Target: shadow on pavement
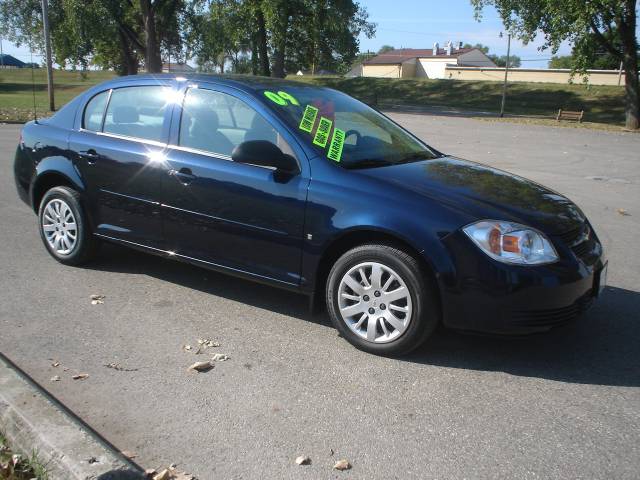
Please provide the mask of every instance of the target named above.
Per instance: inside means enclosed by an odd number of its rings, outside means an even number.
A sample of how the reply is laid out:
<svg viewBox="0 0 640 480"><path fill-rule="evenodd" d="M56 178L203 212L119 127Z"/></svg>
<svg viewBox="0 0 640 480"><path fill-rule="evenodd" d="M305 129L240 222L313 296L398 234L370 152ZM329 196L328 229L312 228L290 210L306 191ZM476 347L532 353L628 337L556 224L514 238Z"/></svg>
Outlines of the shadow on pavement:
<svg viewBox="0 0 640 480"><path fill-rule="evenodd" d="M113 470L98 476L96 480L142 480L150 478L143 474L143 473L131 470Z"/></svg>
<svg viewBox="0 0 640 480"><path fill-rule="evenodd" d="M420 364L483 371L501 371L517 376L534 377L572 383L619 386L640 386L640 293L615 287L607 287L600 298L587 314L574 323L545 334L523 337L488 337L465 335L441 328L419 350L397 360ZM88 268L99 270L141 274L264 309L331 327L330 321L325 313L310 315L308 300L305 296L206 270L186 264L138 252L118 246L106 245L100 259Z"/></svg>

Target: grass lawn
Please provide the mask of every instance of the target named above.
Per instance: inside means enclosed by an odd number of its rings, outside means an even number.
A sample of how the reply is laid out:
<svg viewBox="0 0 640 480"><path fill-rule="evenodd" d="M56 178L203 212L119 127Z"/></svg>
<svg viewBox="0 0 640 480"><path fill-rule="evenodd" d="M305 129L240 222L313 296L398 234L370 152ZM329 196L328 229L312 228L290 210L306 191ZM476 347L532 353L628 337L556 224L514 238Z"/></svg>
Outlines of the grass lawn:
<svg viewBox="0 0 640 480"><path fill-rule="evenodd" d="M366 101L375 101L382 106L392 103L428 107L443 107L499 113L502 93L502 83L489 81L466 81L419 79L352 78L297 76L289 76L290 79L308 82L337 89ZM505 113L511 115L554 117L559 108L585 111L584 122L607 124L613 126L624 126L624 88L615 86L586 86L582 84L555 84L515 82L508 85Z"/></svg>
<svg viewBox="0 0 640 480"><path fill-rule="evenodd" d="M355 78L296 76L290 76L291 79L335 88L368 102L373 102L382 107L391 104L409 105L421 107L444 107L470 111L484 111L497 113L500 107L502 82L416 79ZM585 110L584 125L617 129L624 127L624 88L613 86L596 86L532 83L509 83L506 107L506 114L541 118L553 118L559 108L570 110ZM0 121L23 122L30 120L33 116L31 69L0 70ZM114 72L90 71L84 79L79 72L54 71L56 108L58 108L89 87L115 76ZM34 69L37 111L39 116L49 115L47 94L46 69Z"/></svg>
<svg viewBox="0 0 640 480"><path fill-rule="evenodd" d="M0 122L25 122L33 118L33 102L32 69L0 69ZM79 72L60 71L56 70L54 74L55 107L59 108L84 90L96 84L115 76L114 72L92 71L88 72L86 78L83 79ZM39 117L49 115L46 73L46 68L33 69L35 81L36 109Z"/></svg>

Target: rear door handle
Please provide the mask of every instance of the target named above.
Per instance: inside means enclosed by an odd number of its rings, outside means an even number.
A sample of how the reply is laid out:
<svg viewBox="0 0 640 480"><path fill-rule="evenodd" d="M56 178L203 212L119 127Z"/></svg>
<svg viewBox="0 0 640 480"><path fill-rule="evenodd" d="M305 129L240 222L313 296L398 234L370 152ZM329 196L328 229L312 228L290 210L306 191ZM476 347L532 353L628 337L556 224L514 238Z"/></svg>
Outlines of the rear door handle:
<svg viewBox="0 0 640 480"><path fill-rule="evenodd" d="M89 164L93 164L94 163L99 159L100 155L93 149L89 149L89 150L79 152L81 156L82 157L86 159Z"/></svg>
<svg viewBox="0 0 640 480"><path fill-rule="evenodd" d="M192 172L190 168L183 167L179 170L173 169L168 171L169 175L174 176L184 185L187 185L197 178Z"/></svg>

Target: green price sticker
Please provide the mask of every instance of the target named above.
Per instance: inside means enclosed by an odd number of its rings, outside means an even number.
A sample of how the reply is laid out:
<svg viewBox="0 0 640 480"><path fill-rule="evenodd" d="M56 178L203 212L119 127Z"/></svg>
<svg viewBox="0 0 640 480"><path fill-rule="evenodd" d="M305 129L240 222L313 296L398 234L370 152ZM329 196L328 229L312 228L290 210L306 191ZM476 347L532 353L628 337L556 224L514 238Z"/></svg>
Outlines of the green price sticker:
<svg viewBox="0 0 640 480"><path fill-rule="evenodd" d="M264 95L269 99L275 103L282 106L286 106L289 102L294 105L298 106L300 105L297 99L290 94L284 91L279 91L275 93L271 91L264 91Z"/></svg>
<svg viewBox="0 0 640 480"><path fill-rule="evenodd" d="M340 162L344 143L345 141L345 131L335 128L333 134L329 149L327 156L328 158L337 162Z"/></svg>
<svg viewBox="0 0 640 480"><path fill-rule="evenodd" d="M277 94L282 98L289 101L290 103L294 105L299 106L300 104L297 99L290 94L286 92L282 91L278 91Z"/></svg>
<svg viewBox="0 0 640 480"><path fill-rule="evenodd" d="M275 103L282 106L286 106L288 101L276 93L269 91L265 91L264 94L266 97Z"/></svg>
<svg viewBox="0 0 640 480"><path fill-rule="evenodd" d="M332 121L324 117L321 117L313 140L313 144L324 148L327 143L331 129L332 125Z"/></svg>
<svg viewBox="0 0 640 480"><path fill-rule="evenodd" d="M304 111L302 119L299 128L304 131L310 133L312 132L315 121L319 111L317 108L310 105L307 105Z"/></svg>

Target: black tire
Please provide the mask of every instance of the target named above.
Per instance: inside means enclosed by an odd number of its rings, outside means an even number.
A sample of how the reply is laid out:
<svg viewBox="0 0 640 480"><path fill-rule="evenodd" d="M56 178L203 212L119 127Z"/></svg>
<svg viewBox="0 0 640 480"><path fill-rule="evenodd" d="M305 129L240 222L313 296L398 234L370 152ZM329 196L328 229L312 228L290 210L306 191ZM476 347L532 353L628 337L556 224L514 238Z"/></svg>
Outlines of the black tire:
<svg viewBox="0 0 640 480"><path fill-rule="evenodd" d="M71 265L75 266L84 264L90 260L96 255L100 242L92 235L84 208L82 206L80 194L76 191L66 186L58 186L47 191L40 202L38 217L38 224L41 238L47 250L54 259L66 265ZM48 241L44 228L43 220L47 206L55 199L60 200L66 204L72 212L76 225L76 239L75 243L68 253L59 253Z"/></svg>
<svg viewBox="0 0 640 480"><path fill-rule="evenodd" d="M421 345L440 323L441 314L437 297L437 289L427 272L423 270L415 258L399 248L385 244L367 244L349 250L336 261L329 274L326 286L326 300L329 314L334 325L345 339L361 350L380 355L401 355L406 354ZM375 262L391 269L401 277L409 291L412 307L412 311L406 329L396 338L384 343L377 343L366 340L353 331L342 317L338 298L340 285L343 278L353 267L366 262ZM363 295L356 303L364 301Z"/></svg>

